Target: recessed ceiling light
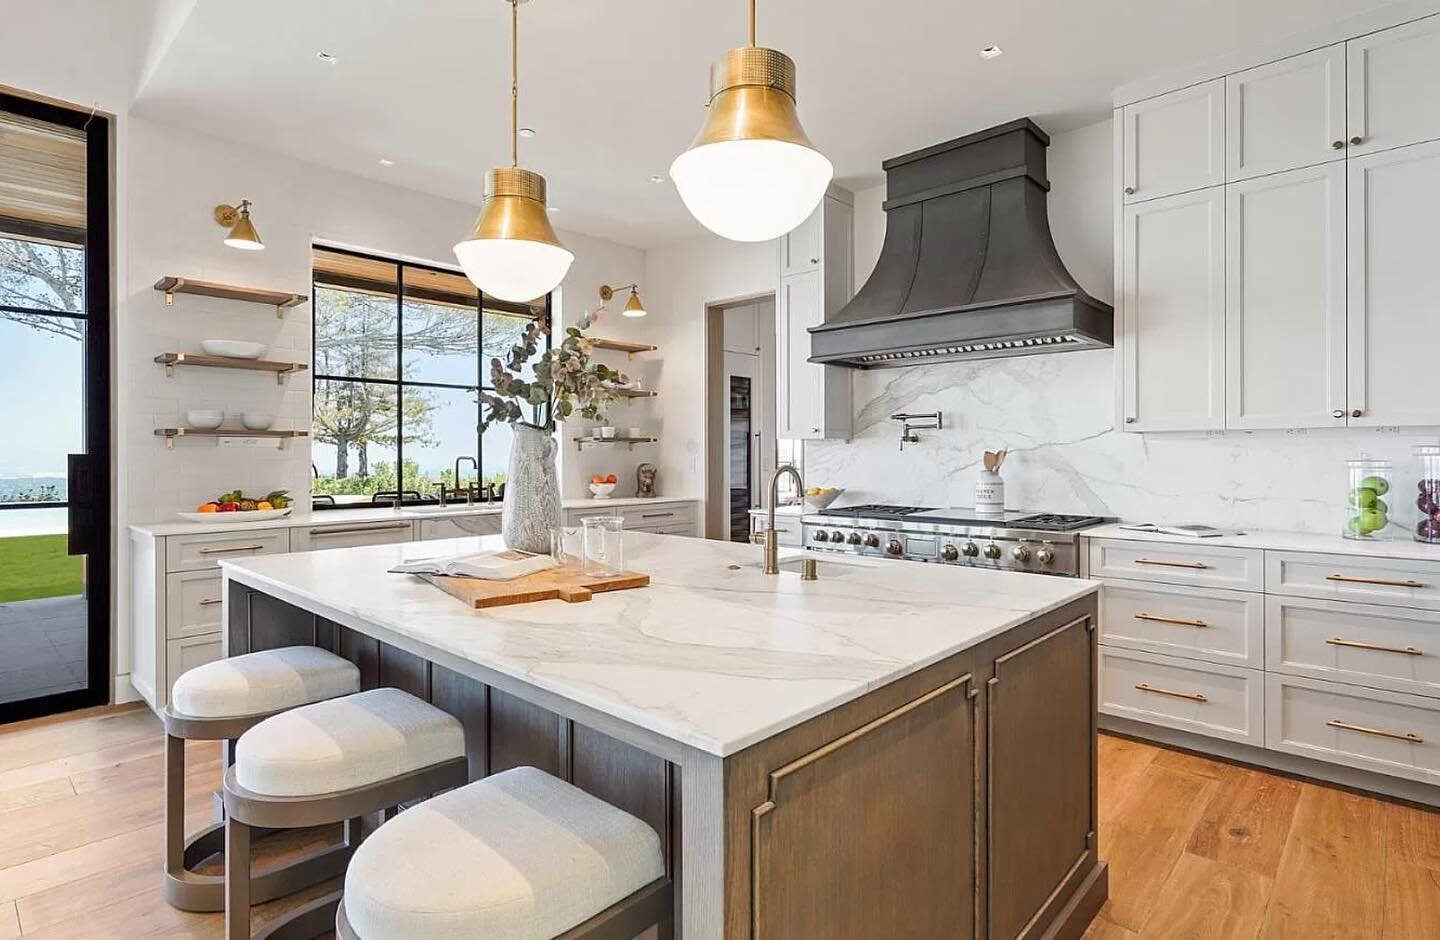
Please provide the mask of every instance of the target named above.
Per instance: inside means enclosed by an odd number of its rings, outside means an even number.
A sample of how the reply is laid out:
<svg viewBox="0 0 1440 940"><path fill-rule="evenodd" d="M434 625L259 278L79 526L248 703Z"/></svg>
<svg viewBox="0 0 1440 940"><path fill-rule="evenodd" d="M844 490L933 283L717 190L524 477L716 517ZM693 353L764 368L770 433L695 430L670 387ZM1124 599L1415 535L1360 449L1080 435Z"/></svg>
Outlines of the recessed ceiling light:
<svg viewBox="0 0 1440 940"><path fill-rule="evenodd" d="M387 158L380 158L378 161L379 165L383 167L391 167L395 165L395 161L391 159Z"/></svg>
<svg viewBox="0 0 1440 940"><path fill-rule="evenodd" d="M1003 54L1003 49L996 45L990 45L979 50L979 55L982 59L987 60L996 58Z"/></svg>
<svg viewBox="0 0 1440 940"><path fill-rule="evenodd" d="M518 130L518 136L528 139L535 137L536 133L533 128L523 127Z"/></svg>
<svg viewBox="0 0 1440 940"><path fill-rule="evenodd" d="M651 175L649 178L649 182L653 184L660 184L665 182L665 177L658 175Z"/></svg>
<svg viewBox="0 0 1440 940"><path fill-rule="evenodd" d="M338 57L330 53L323 51L318 51L316 54L316 58L321 62L327 64L336 64L338 61Z"/></svg>

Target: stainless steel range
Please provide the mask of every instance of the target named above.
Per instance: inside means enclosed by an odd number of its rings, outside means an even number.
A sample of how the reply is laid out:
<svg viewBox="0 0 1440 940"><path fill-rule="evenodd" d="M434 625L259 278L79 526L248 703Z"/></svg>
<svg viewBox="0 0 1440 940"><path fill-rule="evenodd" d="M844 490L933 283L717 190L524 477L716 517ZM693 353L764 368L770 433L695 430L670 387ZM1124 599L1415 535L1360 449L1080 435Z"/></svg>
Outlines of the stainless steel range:
<svg viewBox="0 0 1440 940"><path fill-rule="evenodd" d="M1107 517L1009 511L1002 514L983 514L967 509L865 504L824 510L802 518L805 547L810 550L1075 577L1079 575L1079 532L1113 520Z"/></svg>

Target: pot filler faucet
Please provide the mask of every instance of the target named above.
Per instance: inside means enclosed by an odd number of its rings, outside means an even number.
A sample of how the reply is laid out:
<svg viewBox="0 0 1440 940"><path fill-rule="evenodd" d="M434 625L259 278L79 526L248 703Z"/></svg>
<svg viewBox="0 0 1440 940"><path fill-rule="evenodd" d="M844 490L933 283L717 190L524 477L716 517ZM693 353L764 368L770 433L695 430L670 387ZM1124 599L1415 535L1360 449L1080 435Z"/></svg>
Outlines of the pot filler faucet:
<svg viewBox="0 0 1440 940"><path fill-rule="evenodd" d="M943 429L943 418L940 412L932 413L898 413L891 416L891 420L902 421L902 430L900 440L900 448L902 452L906 443L914 444L919 443L921 437L913 432L917 430Z"/></svg>

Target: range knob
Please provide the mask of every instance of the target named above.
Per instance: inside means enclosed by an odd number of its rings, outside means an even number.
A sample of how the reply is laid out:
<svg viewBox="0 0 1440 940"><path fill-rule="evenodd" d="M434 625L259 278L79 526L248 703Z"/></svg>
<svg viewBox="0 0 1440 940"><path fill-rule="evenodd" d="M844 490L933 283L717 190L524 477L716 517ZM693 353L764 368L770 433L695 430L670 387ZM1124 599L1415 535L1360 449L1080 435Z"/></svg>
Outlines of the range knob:
<svg viewBox="0 0 1440 940"><path fill-rule="evenodd" d="M886 547L887 552L892 555L899 555L903 553L903 544L897 539L890 539Z"/></svg>
<svg viewBox="0 0 1440 940"><path fill-rule="evenodd" d="M958 549L953 544L946 544L941 551L941 556L943 560L952 562L958 560L960 554Z"/></svg>
<svg viewBox="0 0 1440 940"><path fill-rule="evenodd" d="M846 541L849 545L860 545L862 542L862 538L859 532L853 531L848 534Z"/></svg>
<svg viewBox="0 0 1440 940"><path fill-rule="evenodd" d="M878 548L880 543L879 536L873 533L869 533L864 536L864 546L872 548Z"/></svg>
<svg viewBox="0 0 1440 940"><path fill-rule="evenodd" d="M817 530L813 535L813 540L817 542L829 542L829 534L823 530Z"/></svg>
<svg viewBox="0 0 1440 940"><path fill-rule="evenodd" d="M984 548L984 554L987 559L996 560L1000 558L1002 554L1002 550L998 544L992 542Z"/></svg>
<svg viewBox="0 0 1440 940"><path fill-rule="evenodd" d="M1031 556L1031 552L1028 546L1021 544L1014 547L1011 553L1014 560L1022 563L1027 562Z"/></svg>
<svg viewBox="0 0 1440 940"><path fill-rule="evenodd" d="M833 530L830 534L830 542L838 544L843 543L845 540L844 534L838 530Z"/></svg>
<svg viewBox="0 0 1440 940"><path fill-rule="evenodd" d="M968 541L963 547L961 551L964 556L970 558L974 558L978 556L980 551L978 545L972 541Z"/></svg>
<svg viewBox="0 0 1440 940"><path fill-rule="evenodd" d="M1038 550L1036 554L1037 561L1043 565L1049 565L1054 562L1055 554L1052 546L1047 543L1042 545Z"/></svg>

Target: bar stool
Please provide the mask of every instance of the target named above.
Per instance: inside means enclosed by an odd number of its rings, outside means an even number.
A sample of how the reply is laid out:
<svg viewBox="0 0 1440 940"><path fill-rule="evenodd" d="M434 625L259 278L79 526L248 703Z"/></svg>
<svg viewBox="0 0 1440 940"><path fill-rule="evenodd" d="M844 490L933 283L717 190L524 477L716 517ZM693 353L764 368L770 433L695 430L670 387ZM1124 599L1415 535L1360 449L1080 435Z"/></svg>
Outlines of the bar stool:
<svg viewBox="0 0 1440 940"><path fill-rule="evenodd" d="M361 677L355 664L317 647L297 646L246 654L205 664L183 673L174 684L170 704L163 713L166 738L165 763L165 896L168 903L179 909L203 912L221 911L224 904L224 876L202 874L195 870L203 860L224 851L223 822L216 822L187 841L185 837L185 741L190 740L232 741L269 716L297 706L359 691ZM351 850L343 846L325 846L297 860L256 872L251 894L260 901L269 900L337 876L343 871Z"/></svg>
<svg viewBox="0 0 1440 940"><path fill-rule="evenodd" d="M344 897L334 920L338 940L451 940L464 937L491 940L630 940L654 925L663 940L673 938L673 886L665 872L660 840L655 831L640 819L536 768L522 767L502 772L426 801L385 823L355 852L346 875Z"/></svg>
<svg viewBox="0 0 1440 940"><path fill-rule="evenodd" d="M463 785L469 777L463 728L453 716L403 691L385 687L303 706L266 719L243 734L236 745L235 762L224 775L225 839L225 940L249 940L251 903L250 852L253 828L298 828L344 822L346 844L355 850L362 836L360 816L384 810L388 818L399 804ZM332 930L341 893L336 891L303 905L257 936L277 940L313 937Z"/></svg>

